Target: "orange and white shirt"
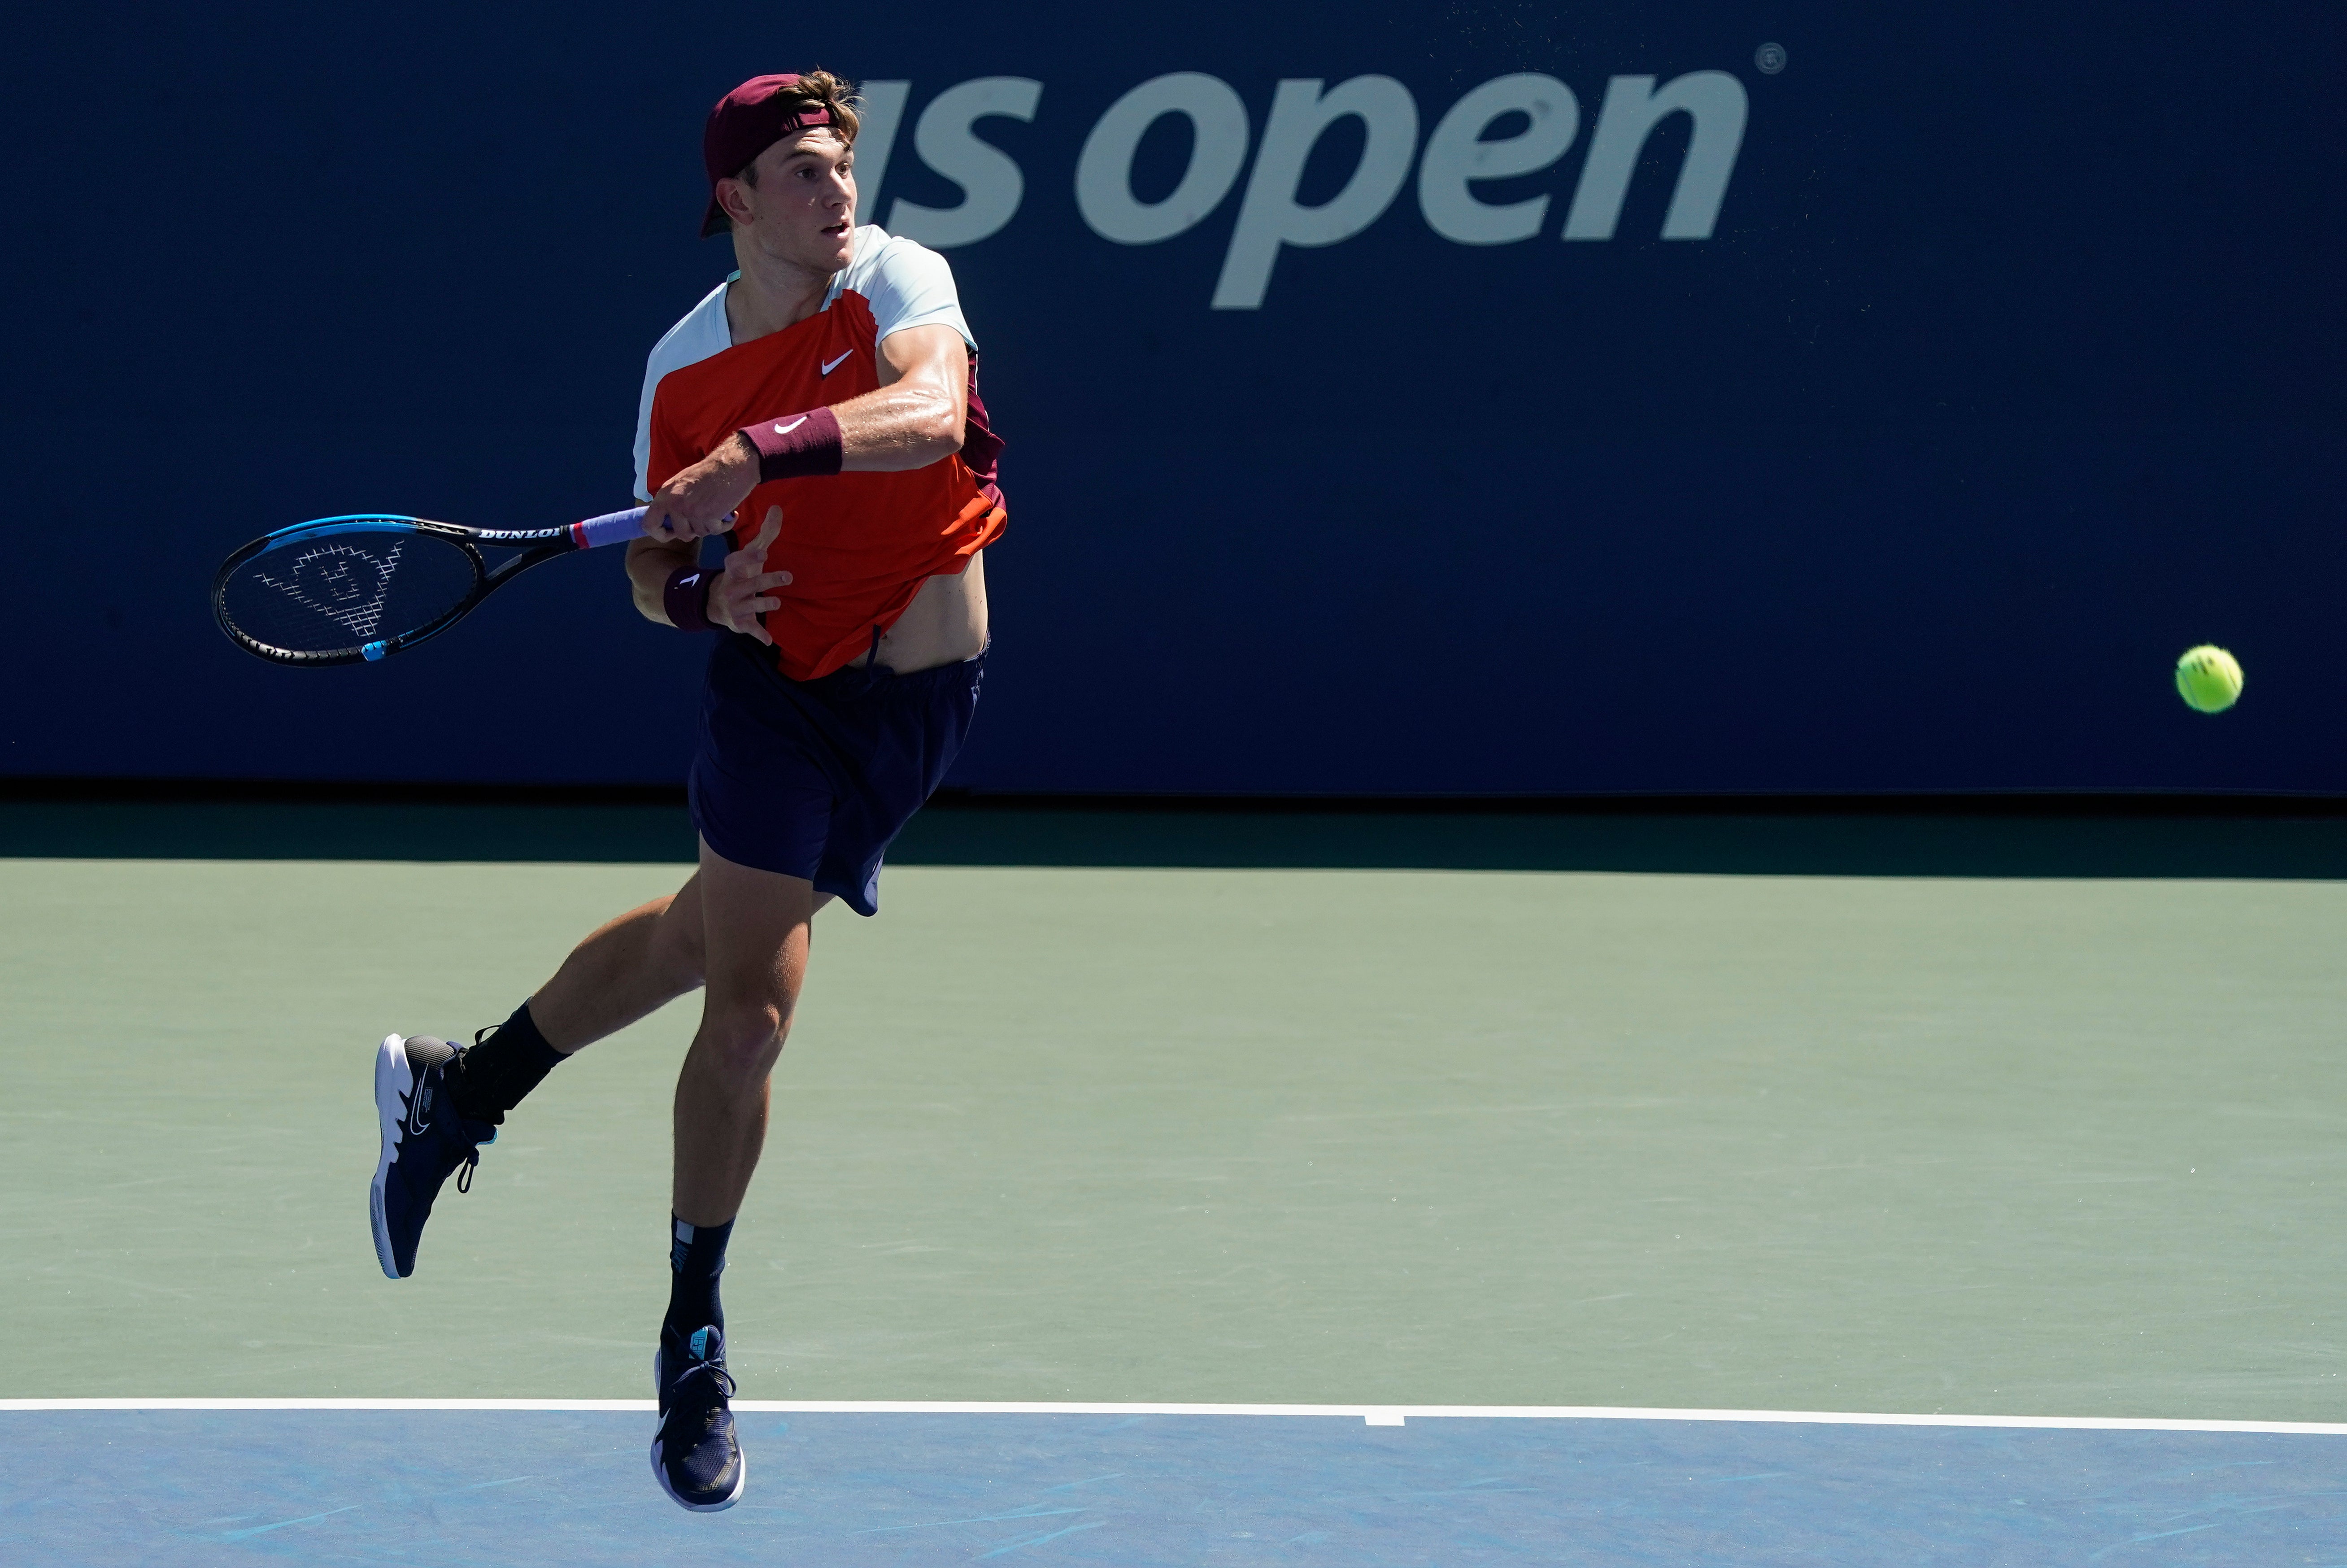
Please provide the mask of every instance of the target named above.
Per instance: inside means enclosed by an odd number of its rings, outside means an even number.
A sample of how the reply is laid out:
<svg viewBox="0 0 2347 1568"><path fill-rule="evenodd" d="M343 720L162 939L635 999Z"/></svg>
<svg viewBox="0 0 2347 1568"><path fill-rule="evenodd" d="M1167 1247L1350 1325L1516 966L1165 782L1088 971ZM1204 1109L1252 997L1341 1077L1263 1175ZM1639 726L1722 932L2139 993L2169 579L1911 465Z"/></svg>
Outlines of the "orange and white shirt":
<svg viewBox="0 0 2347 1568"><path fill-rule="evenodd" d="M878 343L897 332L928 324L952 325L971 348L969 416L961 452L912 471L790 477L759 485L740 507L737 538L754 533L770 505L782 507L783 523L764 567L794 573L780 607L764 618L784 674L798 681L815 680L861 656L906 609L928 576L956 573L1004 530L1008 515L994 474L1000 441L990 431L977 387L977 353L945 258L915 242L865 225L855 230L851 263L835 276L819 311L787 328L736 345L732 340L721 282L659 341L648 359L635 444L638 499L749 425L846 401L879 388Z"/></svg>

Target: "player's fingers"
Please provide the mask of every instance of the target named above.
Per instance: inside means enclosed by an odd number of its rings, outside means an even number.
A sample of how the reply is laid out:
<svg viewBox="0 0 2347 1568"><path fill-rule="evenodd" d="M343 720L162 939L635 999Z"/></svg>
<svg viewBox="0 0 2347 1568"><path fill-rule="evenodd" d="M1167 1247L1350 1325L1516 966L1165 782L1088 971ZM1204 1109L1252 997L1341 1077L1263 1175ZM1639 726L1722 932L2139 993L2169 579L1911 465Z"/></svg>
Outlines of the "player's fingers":
<svg viewBox="0 0 2347 1568"><path fill-rule="evenodd" d="M749 585L754 591L764 592L775 588L791 584L794 579L793 574L784 569L759 574L751 579Z"/></svg>
<svg viewBox="0 0 2347 1568"><path fill-rule="evenodd" d="M747 609L761 616L779 609L781 602L777 598L763 597L750 600Z"/></svg>
<svg viewBox="0 0 2347 1568"><path fill-rule="evenodd" d="M728 555L726 566L729 570L751 572L763 565L764 555L778 534L780 524L780 507L770 507L764 521L756 534L741 548Z"/></svg>

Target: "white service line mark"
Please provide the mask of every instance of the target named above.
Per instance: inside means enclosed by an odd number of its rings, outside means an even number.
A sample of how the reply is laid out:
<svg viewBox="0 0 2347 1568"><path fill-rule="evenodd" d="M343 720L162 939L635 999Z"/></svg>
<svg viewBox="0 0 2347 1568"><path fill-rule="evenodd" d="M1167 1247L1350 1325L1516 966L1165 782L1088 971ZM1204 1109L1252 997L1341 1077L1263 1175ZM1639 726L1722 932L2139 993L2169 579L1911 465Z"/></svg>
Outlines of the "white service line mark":
<svg viewBox="0 0 2347 1568"><path fill-rule="evenodd" d="M734 1400L733 1409L756 1413L1086 1415L1174 1415L1353 1418L1373 1426L1401 1426L1409 1419L1490 1419L1743 1422L1964 1428L2269 1433L2347 1436L2347 1423L2116 1418L1708 1409L1674 1408L1295 1405L909 1401ZM649 1413L656 1408L650 1399L126 1398L0 1399L0 1412L178 1410L595 1411Z"/></svg>

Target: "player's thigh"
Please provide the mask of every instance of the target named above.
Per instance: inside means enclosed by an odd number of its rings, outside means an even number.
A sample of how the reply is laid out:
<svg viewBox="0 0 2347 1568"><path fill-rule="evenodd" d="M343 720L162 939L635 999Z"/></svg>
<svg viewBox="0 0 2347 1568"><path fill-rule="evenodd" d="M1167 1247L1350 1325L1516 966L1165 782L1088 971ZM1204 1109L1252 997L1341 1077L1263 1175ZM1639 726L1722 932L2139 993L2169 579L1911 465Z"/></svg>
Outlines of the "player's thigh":
<svg viewBox="0 0 2347 1568"><path fill-rule="evenodd" d="M778 1026L788 1020L805 977L809 927L817 897L809 880L740 865L720 856L703 842L694 881L701 918L706 1009L712 1017L732 1016L744 1023L757 1014L768 1014Z"/></svg>

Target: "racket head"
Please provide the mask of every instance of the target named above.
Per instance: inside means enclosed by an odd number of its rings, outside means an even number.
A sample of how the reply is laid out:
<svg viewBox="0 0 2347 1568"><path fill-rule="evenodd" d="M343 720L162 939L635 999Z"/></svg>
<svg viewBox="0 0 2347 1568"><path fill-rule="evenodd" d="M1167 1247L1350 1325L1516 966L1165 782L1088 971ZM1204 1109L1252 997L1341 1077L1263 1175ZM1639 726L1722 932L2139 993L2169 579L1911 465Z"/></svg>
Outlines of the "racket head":
<svg viewBox="0 0 2347 1568"><path fill-rule="evenodd" d="M370 661L430 636L463 614L484 593L488 575L481 556L462 529L407 517L353 515L315 520L256 539L231 555L216 576L211 595L215 617L224 631L245 651L279 663L306 667Z"/></svg>

